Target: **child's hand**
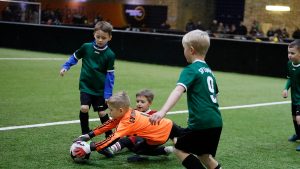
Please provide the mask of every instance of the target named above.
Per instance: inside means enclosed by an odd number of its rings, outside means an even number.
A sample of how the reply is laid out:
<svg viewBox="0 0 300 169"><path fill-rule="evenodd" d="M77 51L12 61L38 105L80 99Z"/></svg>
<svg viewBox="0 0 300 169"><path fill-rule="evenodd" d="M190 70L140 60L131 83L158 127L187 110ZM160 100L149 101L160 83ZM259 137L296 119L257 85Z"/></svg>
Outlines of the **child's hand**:
<svg viewBox="0 0 300 169"><path fill-rule="evenodd" d="M287 98L288 96L288 90L284 89L286 90L283 90L282 95L283 98Z"/></svg>
<svg viewBox="0 0 300 169"><path fill-rule="evenodd" d="M154 125L158 124L159 125L160 120L166 115L164 114L166 113L159 111L155 113L150 116L149 120L152 125Z"/></svg>
<svg viewBox="0 0 300 169"><path fill-rule="evenodd" d="M90 138L88 134L84 134L86 135L82 135L77 138L73 140L73 142L80 141L86 141L90 140Z"/></svg>
<svg viewBox="0 0 300 169"><path fill-rule="evenodd" d="M65 72L66 72L68 71L64 68L63 67L60 71L60 76L64 76Z"/></svg>

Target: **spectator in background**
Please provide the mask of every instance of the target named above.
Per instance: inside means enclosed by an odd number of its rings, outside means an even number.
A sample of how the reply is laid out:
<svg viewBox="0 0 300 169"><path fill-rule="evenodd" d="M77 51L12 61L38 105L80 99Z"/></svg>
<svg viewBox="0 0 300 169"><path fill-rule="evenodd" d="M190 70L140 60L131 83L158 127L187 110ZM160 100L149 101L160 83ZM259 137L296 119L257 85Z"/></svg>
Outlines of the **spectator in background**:
<svg viewBox="0 0 300 169"><path fill-rule="evenodd" d="M266 36L267 34L267 37L273 37L275 33L274 28L272 27L270 27L269 31L268 29Z"/></svg>
<svg viewBox="0 0 300 169"><path fill-rule="evenodd" d="M286 28L283 28L282 31L282 38L289 38L289 33L288 33Z"/></svg>
<svg viewBox="0 0 300 169"><path fill-rule="evenodd" d="M13 15L11 10L9 6L7 6L2 12L2 20L5 21L12 21L13 19Z"/></svg>
<svg viewBox="0 0 300 169"><path fill-rule="evenodd" d="M195 25L193 21L192 20L191 18L186 25L185 29L187 33L188 32L189 32L195 29Z"/></svg>
<svg viewBox="0 0 300 169"><path fill-rule="evenodd" d="M247 28L242 21L241 21L237 29L236 33L239 35L247 35L248 32Z"/></svg>
<svg viewBox="0 0 300 169"><path fill-rule="evenodd" d="M232 24L230 27L230 29L228 33L231 34L237 34L237 29L235 24Z"/></svg>
<svg viewBox="0 0 300 169"><path fill-rule="evenodd" d="M209 28L210 31L213 35L213 33L217 33L218 27L218 21L214 19L212 23Z"/></svg>
<svg viewBox="0 0 300 169"><path fill-rule="evenodd" d="M293 33L292 36L294 39L300 39L300 30L298 26Z"/></svg>
<svg viewBox="0 0 300 169"><path fill-rule="evenodd" d="M219 22L218 25L217 29L217 33L224 34L225 32L225 28L223 23L221 22Z"/></svg>
<svg viewBox="0 0 300 169"><path fill-rule="evenodd" d="M195 28L200 30L205 31L205 30L204 26L203 26L201 21L199 20L196 25Z"/></svg>
<svg viewBox="0 0 300 169"><path fill-rule="evenodd" d="M164 29L165 30L170 29L170 25L166 22L168 21L164 21L160 26L160 29Z"/></svg>

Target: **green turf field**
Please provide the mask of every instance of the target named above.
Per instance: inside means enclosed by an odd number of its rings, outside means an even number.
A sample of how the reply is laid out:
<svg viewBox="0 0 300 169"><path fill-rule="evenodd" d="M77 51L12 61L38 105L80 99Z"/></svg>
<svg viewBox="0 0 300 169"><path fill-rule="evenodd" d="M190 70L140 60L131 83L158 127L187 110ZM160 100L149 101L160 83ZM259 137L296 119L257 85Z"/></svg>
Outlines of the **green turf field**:
<svg viewBox="0 0 300 169"><path fill-rule="evenodd" d="M79 98L78 83L80 64L72 68L63 78L59 76L60 66L68 59L67 55L33 52L0 48L0 128L19 125L26 125L74 120L78 120L79 108ZM293 132L290 109L290 104L277 105L235 109L222 109L224 126L216 158L222 165L224 169L263 169L267 168L278 169L298 169L300 165L300 153L294 150L300 143L291 143L286 140ZM174 155L158 157L151 157L148 162L138 163L127 163L126 159L131 153L125 150L110 160L93 151L88 164L79 164L73 163L69 155L69 149L72 140L81 134L79 123L43 127L0 131L0 169L14 169L21 168L28 169L53 168L65 169L69 168L98 169L106 168L115 169L129 169L133 168L154 169L178 169L183 168ZM152 109L159 109L175 86L177 79L182 68L176 67L162 66L122 61L116 61L115 70L116 78L114 91L126 90L131 97L133 107L135 103L135 93L141 89L148 88L154 91L155 97ZM219 87L219 101L220 107L236 106L263 103L288 101L281 98L281 92L286 79L264 77L214 71ZM179 125L186 126L187 114L167 115ZM187 110L185 95L171 111ZM31 60L12 60L3 58L35 58ZM90 112L90 118L97 118L96 113ZM96 126L99 122L91 122L92 127ZM54 60L49 60L45 58L59 58Z"/></svg>

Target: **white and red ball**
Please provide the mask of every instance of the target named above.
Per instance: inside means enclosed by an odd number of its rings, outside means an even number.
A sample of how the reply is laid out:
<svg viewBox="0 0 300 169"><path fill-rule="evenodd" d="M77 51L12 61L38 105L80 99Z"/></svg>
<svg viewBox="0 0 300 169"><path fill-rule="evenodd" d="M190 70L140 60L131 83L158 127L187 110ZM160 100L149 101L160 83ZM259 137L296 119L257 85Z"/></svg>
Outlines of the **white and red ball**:
<svg viewBox="0 0 300 169"><path fill-rule="evenodd" d="M77 141L73 143L70 148L70 154L72 159L76 162L84 162L88 160L91 152L90 147L90 146L87 142L83 141ZM77 148L82 148L86 153L86 155L82 157L76 157L75 154L74 150Z"/></svg>

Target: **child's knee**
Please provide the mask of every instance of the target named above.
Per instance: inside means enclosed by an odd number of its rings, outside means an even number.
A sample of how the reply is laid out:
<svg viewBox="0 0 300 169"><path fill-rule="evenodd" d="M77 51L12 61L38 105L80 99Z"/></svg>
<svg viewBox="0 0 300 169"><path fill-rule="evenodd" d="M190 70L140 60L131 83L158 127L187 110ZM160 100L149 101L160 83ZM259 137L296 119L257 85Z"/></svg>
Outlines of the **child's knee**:
<svg viewBox="0 0 300 169"><path fill-rule="evenodd" d="M81 105L81 109L80 107L81 112L86 113L88 113L89 109L89 106L87 105Z"/></svg>

